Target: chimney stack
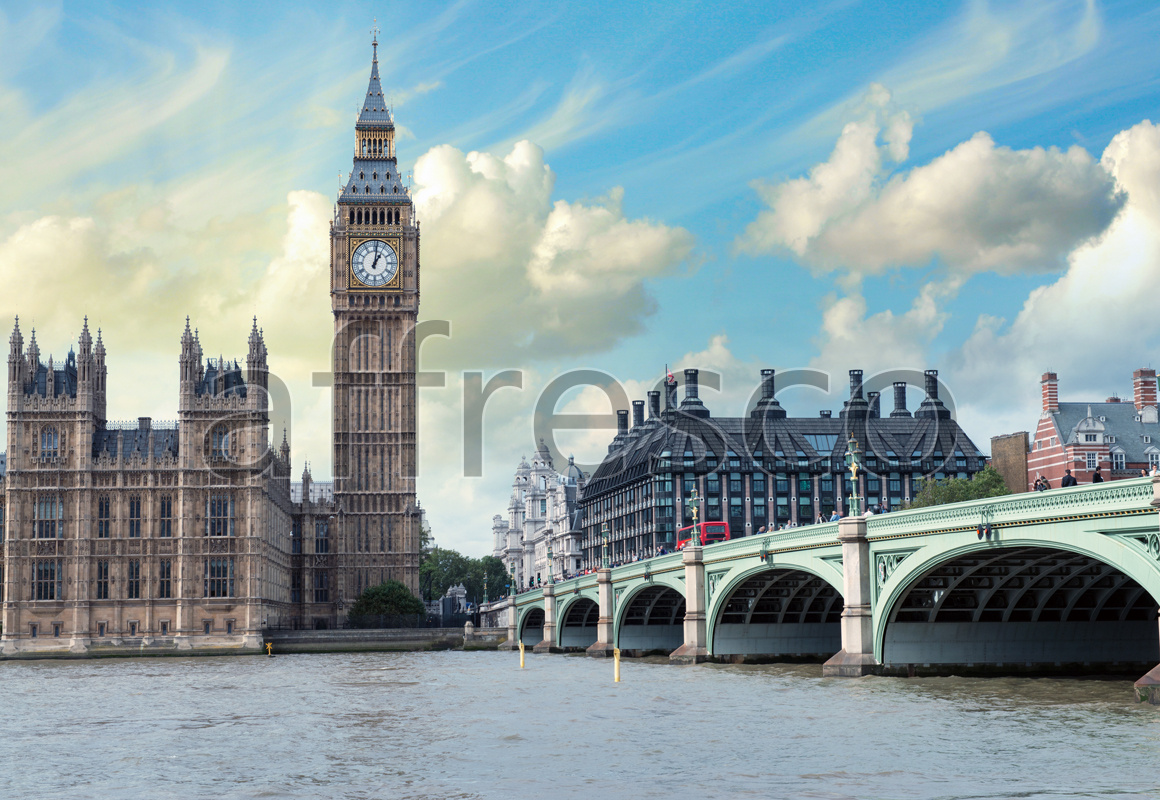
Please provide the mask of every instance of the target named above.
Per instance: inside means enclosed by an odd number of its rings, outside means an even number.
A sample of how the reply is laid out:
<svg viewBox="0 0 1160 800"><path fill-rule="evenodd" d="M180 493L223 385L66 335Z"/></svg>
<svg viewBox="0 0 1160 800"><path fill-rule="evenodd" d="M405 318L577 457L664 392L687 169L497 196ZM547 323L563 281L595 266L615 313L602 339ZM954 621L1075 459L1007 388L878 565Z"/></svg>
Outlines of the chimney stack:
<svg viewBox="0 0 1160 800"><path fill-rule="evenodd" d="M1133 372L1133 389L1134 401L1137 411L1142 411L1147 406L1157 407L1157 374L1154 369L1142 368Z"/></svg>
<svg viewBox="0 0 1160 800"><path fill-rule="evenodd" d="M629 414L628 410L617 410L617 435L622 436L628 432L628 420Z"/></svg>
<svg viewBox="0 0 1160 800"><path fill-rule="evenodd" d="M880 392L872 391L867 394L869 406L868 418L880 418Z"/></svg>
<svg viewBox="0 0 1160 800"><path fill-rule="evenodd" d="M709 417L709 412L699 397L699 387L698 382L699 370L694 368L684 370L686 391L685 397L680 406L681 412L687 415L705 418Z"/></svg>
<svg viewBox="0 0 1160 800"><path fill-rule="evenodd" d="M938 382L938 371L933 369L924 370L924 387L926 396L915 413L915 418L928 418L945 419L950 418L950 412L939 397Z"/></svg>
<svg viewBox="0 0 1160 800"><path fill-rule="evenodd" d="M1046 415L1059 412L1058 391L1058 378L1055 372L1045 372L1041 378L1042 413Z"/></svg>
<svg viewBox="0 0 1160 800"><path fill-rule="evenodd" d="M849 370L850 392L850 401L863 399L862 381L863 377L863 371L858 369Z"/></svg>
<svg viewBox="0 0 1160 800"><path fill-rule="evenodd" d="M893 382L894 398L894 408L890 415L891 418L909 418L911 415L906 406L906 401L907 383L904 381Z"/></svg>
<svg viewBox="0 0 1160 800"><path fill-rule="evenodd" d="M644 413L645 401L632 401L632 410L633 428L638 428L644 424Z"/></svg>
<svg viewBox="0 0 1160 800"><path fill-rule="evenodd" d="M650 419L659 418L661 412L660 409L660 402L661 392L657 391L649 391L647 394L648 398L649 416Z"/></svg>
<svg viewBox="0 0 1160 800"><path fill-rule="evenodd" d="M761 381L760 398L750 415L754 418L786 418L786 413L775 398L776 389L774 369L761 369Z"/></svg>

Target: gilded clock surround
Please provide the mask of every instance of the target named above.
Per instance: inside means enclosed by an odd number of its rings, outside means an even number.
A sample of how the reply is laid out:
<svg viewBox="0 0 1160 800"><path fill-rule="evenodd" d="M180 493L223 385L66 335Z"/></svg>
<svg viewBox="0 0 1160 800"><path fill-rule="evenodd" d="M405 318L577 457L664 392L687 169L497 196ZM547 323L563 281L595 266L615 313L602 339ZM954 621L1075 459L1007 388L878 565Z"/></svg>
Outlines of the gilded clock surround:
<svg viewBox="0 0 1160 800"><path fill-rule="evenodd" d="M352 235L349 239L349 245L347 256L348 287L350 291L365 292L401 291L402 287L403 262L402 258L401 239L396 236L369 235L358 237ZM381 241L387 243L394 251L398 266L392 279L382 286L372 287L364 284L355 276L353 264L353 256L358 247L368 241Z"/></svg>

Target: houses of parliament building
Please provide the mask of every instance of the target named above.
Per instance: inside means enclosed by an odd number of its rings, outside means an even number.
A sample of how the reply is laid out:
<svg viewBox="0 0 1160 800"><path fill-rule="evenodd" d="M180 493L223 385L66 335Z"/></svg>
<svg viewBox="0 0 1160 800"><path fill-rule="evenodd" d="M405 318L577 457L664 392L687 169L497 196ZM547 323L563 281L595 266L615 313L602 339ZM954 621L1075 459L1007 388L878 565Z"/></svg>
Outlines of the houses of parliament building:
<svg viewBox="0 0 1160 800"><path fill-rule="evenodd" d="M6 452L0 455L0 656L79 654L137 649L260 648L264 627L335 627L362 590L393 578L418 592L419 510L415 494L416 402L414 329L419 303L419 229L411 196L400 177L395 154L395 126L379 80L376 39L367 94L356 124L353 170L337 201L330 228L333 328L333 483L314 483L308 471L295 483L287 436L271 441L268 349L255 319L244 359L205 359L198 335L187 320L179 343L177 421L120 423L107 420L107 354L100 330L94 339L85 320L74 350L61 357L41 354L34 330L26 342L18 319L9 341Z"/></svg>

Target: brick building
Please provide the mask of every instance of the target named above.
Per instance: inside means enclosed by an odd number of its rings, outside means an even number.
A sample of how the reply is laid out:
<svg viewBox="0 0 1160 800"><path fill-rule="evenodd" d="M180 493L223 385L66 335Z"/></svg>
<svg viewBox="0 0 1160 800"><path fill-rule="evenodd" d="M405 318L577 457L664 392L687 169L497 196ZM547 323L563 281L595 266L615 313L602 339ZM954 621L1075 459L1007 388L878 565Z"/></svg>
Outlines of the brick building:
<svg viewBox="0 0 1160 800"><path fill-rule="evenodd" d="M1053 372L1044 373L1041 379L1042 411L1035 432L1029 437L1026 472L1027 490L1031 490L1038 475L1044 476L1053 488L1058 488L1067 468L1080 483L1089 483L1097 467L1105 481L1139 476L1143 470L1160 465L1160 425L1158 421L1157 376L1155 369L1143 368L1133 372L1133 394L1131 403L1113 395L1100 402L1059 402L1058 375Z"/></svg>

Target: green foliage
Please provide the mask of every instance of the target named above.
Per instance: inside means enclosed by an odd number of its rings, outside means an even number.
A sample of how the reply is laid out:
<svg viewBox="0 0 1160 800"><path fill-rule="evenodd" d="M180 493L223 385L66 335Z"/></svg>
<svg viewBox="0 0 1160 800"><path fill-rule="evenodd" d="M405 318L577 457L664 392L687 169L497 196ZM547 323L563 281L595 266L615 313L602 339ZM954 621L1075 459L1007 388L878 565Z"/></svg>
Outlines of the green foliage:
<svg viewBox="0 0 1160 800"><path fill-rule="evenodd" d="M1011 493L1005 484L1002 477L992 466L989 465L970 479L953 478L938 480L926 480L921 483L921 489L908 506L910 508L926 507L977 499L1007 495Z"/></svg>
<svg viewBox="0 0 1160 800"><path fill-rule="evenodd" d="M349 616L354 617L377 615L402 615L425 614L426 610L424 604L410 592L404 584L395 580L389 580L384 583L367 589L359 596L349 611Z"/></svg>
<svg viewBox="0 0 1160 800"><path fill-rule="evenodd" d="M508 576L503 562L491 555L473 559L446 548L434 547L420 564L420 584L425 602L431 602L443 596L449 588L461 583L466 587L468 600L475 603L482 602L484 577L487 577L487 595L492 599L506 595Z"/></svg>

